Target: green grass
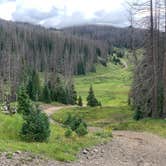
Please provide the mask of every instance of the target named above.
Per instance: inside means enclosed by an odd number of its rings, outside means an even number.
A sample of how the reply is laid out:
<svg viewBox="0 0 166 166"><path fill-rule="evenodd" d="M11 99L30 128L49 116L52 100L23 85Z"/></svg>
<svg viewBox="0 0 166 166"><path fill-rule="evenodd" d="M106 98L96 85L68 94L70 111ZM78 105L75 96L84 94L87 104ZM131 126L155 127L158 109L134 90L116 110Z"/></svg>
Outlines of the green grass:
<svg viewBox="0 0 166 166"><path fill-rule="evenodd" d="M132 78L131 66L127 69L121 68L120 66L116 66L111 64L109 64L107 68L98 64L96 73L90 73L85 76L77 76L75 79L76 84L76 88L78 92L78 94L82 96L85 104L86 104L86 98L88 94L89 86L92 84L94 88L95 94L102 103L103 107L102 108L96 107L98 108L83 107L85 108L73 108L63 109L52 116L53 119L59 122L63 122L69 113L78 115L85 119L88 125L92 126L105 127L109 126L116 130L122 130L143 131L150 132L161 136L166 137L166 120L146 119L139 121L133 121L133 112L127 103L128 98L128 94Z"/></svg>
<svg viewBox="0 0 166 166"><path fill-rule="evenodd" d="M84 103L85 105L86 103L86 99L90 85L92 84L97 98L102 102L102 105L107 106L126 106L126 102L128 97L128 93L130 88L132 73L130 69L125 69L118 66L112 64L108 64L108 66L106 67L99 65L97 67L97 72L95 73L90 73L85 76L77 76L75 79L76 91L77 89L78 95L82 96Z"/></svg>
<svg viewBox="0 0 166 166"><path fill-rule="evenodd" d="M66 129L58 125L51 125L51 135L47 143L31 143L25 142L20 139L19 132L20 132L23 121L21 117L22 116L16 115L12 116L0 114L0 151L11 151L13 152L18 150L31 152L34 153L46 156L50 158L51 158L63 161L71 161L76 159L76 154L83 148L91 146L96 144L100 142L106 141L111 138L110 137L110 133L106 132L107 135L104 138L101 133L106 133L103 131L102 130L100 134L92 133L89 134L84 137L78 137L75 133L71 138L67 138L63 135Z"/></svg>
<svg viewBox="0 0 166 166"><path fill-rule="evenodd" d="M84 137L79 137L75 134L70 138L66 138L64 135L66 129L58 125L51 125L51 135L47 143L28 143L21 140L19 134L23 121L21 115L15 115L11 116L0 113L0 151L14 151L21 150L43 155L51 158L63 161L72 161L76 159L76 154L82 149L96 144L105 141L110 140L111 133L110 128L117 130L126 130L141 131L145 131L157 134L161 136L166 137L166 121L164 120L145 119L137 122L132 119L133 115L133 111L131 109L127 104L128 94L130 87L132 75L130 68L126 69L110 64L109 64L107 68L100 65L97 66L97 73L90 73L85 76L77 76L75 79L77 93L83 97L84 104L86 104L86 99L90 85L92 83L97 98L102 102L103 108L98 107L96 108L85 107L81 108L79 107L62 109L52 116L54 120L59 122L63 122L69 112L80 116L87 122L89 126L95 126L103 128L103 130L99 132L94 133L90 133ZM54 105L59 105L58 103L54 103ZM107 127L110 130L106 130Z"/></svg>
<svg viewBox="0 0 166 166"><path fill-rule="evenodd" d="M53 115L52 118L56 121L62 123L67 117L69 113L73 115L77 115L85 120L89 126L103 127L107 127L109 124L114 123L118 123L127 122L127 121L132 119L132 110L131 112L128 106L122 106L120 107L102 107L104 108L97 107L93 108L87 107L80 108L80 107L73 108L63 109Z"/></svg>
<svg viewBox="0 0 166 166"><path fill-rule="evenodd" d="M154 119L146 118L148 119L144 119L139 121L130 120L126 122L118 123L110 125L109 126L113 128L115 130L129 130L133 131L148 132L159 135L160 136L165 137L166 139L166 120L160 119Z"/></svg>

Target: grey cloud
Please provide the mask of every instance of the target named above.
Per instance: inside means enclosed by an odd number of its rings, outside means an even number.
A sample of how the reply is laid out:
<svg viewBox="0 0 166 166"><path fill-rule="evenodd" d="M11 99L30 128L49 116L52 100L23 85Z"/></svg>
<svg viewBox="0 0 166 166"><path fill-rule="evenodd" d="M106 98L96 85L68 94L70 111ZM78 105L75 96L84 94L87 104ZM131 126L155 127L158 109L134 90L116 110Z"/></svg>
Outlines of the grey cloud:
<svg viewBox="0 0 166 166"><path fill-rule="evenodd" d="M75 12L70 16L63 16L60 22L57 26L60 27L64 27L69 26L78 25L86 23L90 22L89 21L89 20L85 18L83 13L79 12Z"/></svg>
<svg viewBox="0 0 166 166"><path fill-rule="evenodd" d="M89 19L85 18L83 13L77 12L73 13L72 16L64 17L63 17L61 21L57 26L59 27L63 27L76 25L85 24L104 24L118 26L126 26L127 24L126 15L124 11L119 12L119 11L110 12L106 12L102 10L101 10L94 13L94 17Z"/></svg>
<svg viewBox="0 0 166 166"><path fill-rule="evenodd" d="M127 23L126 15L125 11L120 11L122 12L118 11L106 12L102 10L100 11L95 12L95 18L91 21L97 23L101 23L105 24L103 23L119 26L125 26Z"/></svg>
<svg viewBox="0 0 166 166"><path fill-rule="evenodd" d="M64 13L68 13L64 10L53 7L49 12L43 12L36 9L31 9L33 8L27 9L22 8L24 7L19 6L18 5L16 10L12 15L12 17L14 21L18 21L27 22L35 24L40 24L46 27L55 27L59 28L69 26L84 24L108 24L118 26L126 26L127 24L126 15L124 10L122 9L117 10L119 11L113 11L107 12L103 10L96 11L93 18L86 18L84 13L82 13L79 11L74 12L72 15L67 15Z"/></svg>
<svg viewBox="0 0 166 166"><path fill-rule="evenodd" d="M16 21L28 22L38 24L43 21L49 19L53 17L58 16L59 12L60 12L59 9L55 8L53 8L48 12L44 12L34 9L27 9L17 8L17 9L12 15L13 20Z"/></svg>

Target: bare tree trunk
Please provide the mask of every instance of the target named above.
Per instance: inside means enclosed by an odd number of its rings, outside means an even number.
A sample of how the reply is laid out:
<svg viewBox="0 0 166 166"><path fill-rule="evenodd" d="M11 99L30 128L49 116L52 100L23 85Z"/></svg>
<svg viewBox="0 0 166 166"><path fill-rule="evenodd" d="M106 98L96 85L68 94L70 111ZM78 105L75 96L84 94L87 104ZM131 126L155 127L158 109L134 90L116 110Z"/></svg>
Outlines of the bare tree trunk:
<svg viewBox="0 0 166 166"><path fill-rule="evenodd" d="M153 77L153 89L152 104L153 105L152 108L152 117L156 118L157 116L158 118L157 105L157 66L155 50L154 41L155 43L154 38L155 40L154 35L154 13L153 0L150 0L150 43L151 41L150 45L151 49L150 53L152 57L152 61L153 61L152 63L153 69L152 73Z"/></svg>
<svg viewBox="0 0 166 166"><path fill-rule="evenodd" d="M164 90L164 95L163 110L163 117L166 118L166 45L165 43L164 53L165 51L164 56L163 71L163 82L164 88L163 86ZM164 2L165 17L165 35L164 42L166 42L166 0Z"/></svg>

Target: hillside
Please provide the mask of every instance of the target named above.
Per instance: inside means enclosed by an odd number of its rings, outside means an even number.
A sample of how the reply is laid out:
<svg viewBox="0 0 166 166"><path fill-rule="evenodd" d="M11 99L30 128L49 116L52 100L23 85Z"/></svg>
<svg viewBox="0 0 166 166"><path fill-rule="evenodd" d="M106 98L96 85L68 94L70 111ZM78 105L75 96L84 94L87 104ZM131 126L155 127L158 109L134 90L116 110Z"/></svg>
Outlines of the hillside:
<svg viewBox="0 0 166 166"><path fill-rule="evenodd" d="M106 61L108 50L107 46L105 44L88 39L82 39L78 37L68 34L64 34L59 31L44 28L44 27L29 24L25 23L12 22L0 20L0 78L0 89L1 99L4 92L4 84L9 86L12 94L12 98L16 98L15 94L16 90L23 79L26 72L30 70L34 70L38 72L53 73L56 75L59 73L63 75L71 76L75 74L85 73L92 70L94 63L98 63L98 58L103 59L103 61ZM49 80L45 80L46 82Z"/></svg>
<svg viewBox="0 0 166 166"><path fill-rule="evenodd" d="M64 28L63 30L65 33L66 34L70 34L85 38L86 39L91 39L103 42L115 47L115 46L121 48L121 47L130 48L132 47L131 44L132 41L130 40L133 40L134 44L133 46L136 48L140 48L142 45L143 44L142 41L144 41L145 36L145 30L141 29L138 29L130 27L121 28L112 26L104 25L83 25L81 26L76 26Z"/></svg>

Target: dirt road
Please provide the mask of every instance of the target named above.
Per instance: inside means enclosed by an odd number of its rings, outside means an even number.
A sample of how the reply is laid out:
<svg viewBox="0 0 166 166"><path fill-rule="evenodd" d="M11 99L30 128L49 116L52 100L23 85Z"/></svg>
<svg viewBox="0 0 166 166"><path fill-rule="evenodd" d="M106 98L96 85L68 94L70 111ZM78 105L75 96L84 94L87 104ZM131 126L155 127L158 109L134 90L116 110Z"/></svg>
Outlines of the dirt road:
<svg viewBox="0 0 166 166"><path fill-rule="evenodd" d="M113 131L113 137L112 141L106 144L100 145L95 147L91 149L87 149L80 153L78 162L72 163L63 163L56 161L44 160L36 156L31 158L31 154L25 153L17 153L10 159L7 158L5 153L0 154L0 166L23 166L21 165L28 166L36 165L43 166L166 166L166 139L147 133L141 133L126 131Z"/></svg>
<svg viewBox="0 0 166 166"><path fill-rule="evenodd" d="M108 144L96 147L96 153L91 153L95 150L93 150L89 152L85 155L82 154L80 158L80 162L73 164L69 165L72 166L125 166L166 166L166 139L147 133L141 133L126 131L114 131L113 134L113 140L109 143Z"/></svg>
<svg viewBox="0 0 166 166"><path fill-rule="evenodd" d="M95 151L94 149L88 150L85 154L81 153L79 157L80 158L79 162L67 164L61 163L56 164L55 162L48 162L47 165L54 166L54 165L63 166L96 166L94 165L103 166L165 166L166 164L166 139L160 137L152 134L127 131L114 131L113 134L113 138L111 142L105 145L95 147ZM45 109L45 113L49 116L61 109L65 107L62 106L58 106L60 107L53 107Z"/></svg>
<svg viewBox="0 0 166 166"><path fill-rule="evenodd" d="M56 161L45 160L37 156L31 157L32 154L29 154L24 152L14 154L12 159L7 158L5 153L1 153L0 158L0 166L12 166L16 165L18 166L22 166L22 164L25 166L39 165L40 166L166 166L166 139L160 137L149 133L143 133L127 131L113 131L113 137L112 141L106 144L99 145L90 149L85 149L80 153L78 157L78 161L71 163L64 163ZM47 106L43 108L43 109L46 114L50 117L52 114L61 109L65 106L59 106L51 107ZM24 160L24 164L23 163Z"/></svg>

